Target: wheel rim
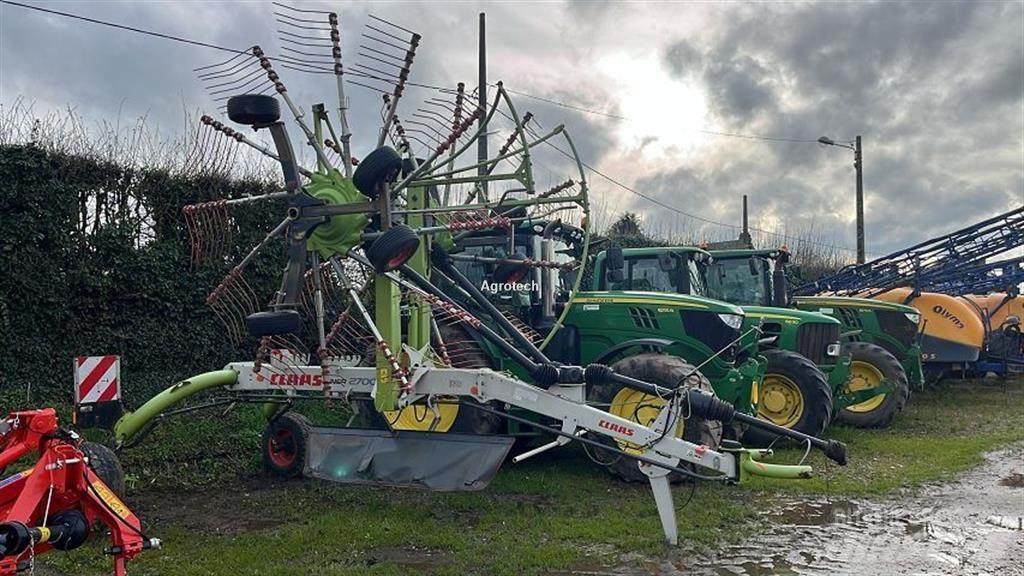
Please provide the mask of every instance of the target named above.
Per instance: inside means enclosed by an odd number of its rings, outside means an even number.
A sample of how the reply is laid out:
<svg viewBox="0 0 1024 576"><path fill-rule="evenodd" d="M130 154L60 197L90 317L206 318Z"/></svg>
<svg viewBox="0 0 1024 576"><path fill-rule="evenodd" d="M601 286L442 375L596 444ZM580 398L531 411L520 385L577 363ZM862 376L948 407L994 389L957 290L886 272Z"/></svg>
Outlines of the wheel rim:
<svg viewBox="0 0 1024 576"><path fill-rule="evenodd" d="M392 430L413 431L429 431L445 433L449 432L454 425L459 413L459 404L449 402L439 402L436 407L437 413L429 407L424 405L413 405L397 411L388 411L382 412Z"/></svg>
<svg viewBox="0 0 1024 576"><path fill-rule="evenodd" d="M882 372L875 366L869 363L861 361L852 361L848 383L848 391L853 393L878 387L884 379ZM884 402L886 394L882 393L863 402L846 407L845 410L857 413L863 413L875 410Z"/></svg>
<svg viewBox="0 0 1024 576"><path fill-rule="evenodd" d="M758 416L777 425L792 429L802 418L804 411L804 400L799 386L791 378L778 374L766 374L760 387L760 395L758 401Z"/></svg>
<svg viewBox="0 0 1024 576"><path fill-rule="evenodd" d="M280 468L288 468L295 463L297 456L296 442L291 431L284 428L278 428L272 432L268 440L267 453L270 460L274 465Z"/></svg>
<svg viewBox="0 0 1024 576"><path fill-rule="evenodd" d="M398 268L408 260L419 246L419 242L417 242L401 250L387 261L387 268L389 271Z"/></svg>
<svg viewBox="0 0 1024 576"><path fill-rule="evenodd" d="M610 414L620 417L644 426L649 426L656 418L665 404L665 399L628 388L622 388L613 398L608 410ZM619 448L630 453L638 454L642 451L638 445L616 439ZM682 438L684 431L684 421L680 419L676 431L676 436Z"/></svg>

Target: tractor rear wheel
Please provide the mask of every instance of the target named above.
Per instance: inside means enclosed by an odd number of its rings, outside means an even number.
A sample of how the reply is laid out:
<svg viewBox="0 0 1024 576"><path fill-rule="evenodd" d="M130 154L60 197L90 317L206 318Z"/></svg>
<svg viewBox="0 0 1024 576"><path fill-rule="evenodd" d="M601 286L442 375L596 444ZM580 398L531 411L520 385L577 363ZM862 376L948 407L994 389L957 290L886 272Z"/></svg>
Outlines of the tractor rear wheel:
<svg viewBox="0 0 1024 576"><path fill-rule="evenodd" d="M286 478L293 478L301 476L304 470L307 448L310 436L312 425L305 416L292 412L286 412L269 421L263 433L261 442L263 463L266 470L274 475Z"/></svg>
<svg viewBox="0 0 1024 576"><path fill-rule="evenodd" d="M768 349L761 352L767 361L766 373L759 388L757 407L757 416L772 423L813 436L820 436L832 419L833 401L831 388L825 376L815 364L805 357L795 352L778 349ZM777 435L749 427L744 436L744 442L756 446L765 446L777 440Z"/></svg>
<svg viewBox="0 0 1024 576"><path fill-rule="evenodd" d="M123 498L125 493L125 474L117 456L112 450L104 445L92 442L84 442L80 448L89 460L89 466L92 470L119 498Z"/></svg>
<svg viewBox="0 0 1024 576"><path fill-rule="evenodd" d="M909 385L904 369L896 358L884 348L874 344L863 342L848 342L843 344L841 353L851 355L850 377L847 382L847 388L850 393L877 387L884 381L890 386L891 391L874 397L860 403L845 407L836 416L836 422L846 425L864 428L880 428L889 426L903 409L909 396Z"/></svg>
<svg viewBox="0 0 1024 576"><path fill-rule="evenodd" d="M713 393L710 383L700 372L681 358L663 354L646 353L626 358L615 363L611 368L617 373L669 388L696 388ZM587 403L606 409L609 413L646 426L656 418L666 401L660 397L654 396L614 383L602 383L589 386L587 393ZM721 423L694 416L678 423L676 435L690 442L716 449L720 443L722 435ZM648 476L641 471L636 461L621 454L599 450L597 459L615 476L627 482L648 482ZM605 436L598 436L598 441L629 453L640 454L640 447ZM673 471L669 476L670 482L677 482L687 479L685 475ZM679 466L686 469L687 463Z"/></svg>

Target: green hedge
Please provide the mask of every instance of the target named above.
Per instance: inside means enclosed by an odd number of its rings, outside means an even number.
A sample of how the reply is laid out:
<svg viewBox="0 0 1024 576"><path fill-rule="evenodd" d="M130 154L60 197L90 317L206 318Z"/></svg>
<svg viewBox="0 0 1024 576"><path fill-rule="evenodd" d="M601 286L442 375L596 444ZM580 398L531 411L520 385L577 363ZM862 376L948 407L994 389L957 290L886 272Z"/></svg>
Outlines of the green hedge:
<svg viewBox="0 0 1024 576"><path fill-rule="evenodd" d="M34 403L71 399L73 356L115 354L122 355L122 376L127 404L136 405L178 378L223 366L227 361L252 356L251 342L237 349L232 346L215 316L205 304L205 298L229 269L276 222L274 206L246 208L234 216L233 254L224 261L191 270L182 207L195 202L267 192L276 185L271 182L234 181L218 175L177 176L160 169L139 170L90 158L68 156L31 146L0 146L0 339L5 345L0 372L0 407L23 395L28 384L32 386ZM271 247L248 269L247 278L262 298L271 295L280 264L280 247Z"/></svg>

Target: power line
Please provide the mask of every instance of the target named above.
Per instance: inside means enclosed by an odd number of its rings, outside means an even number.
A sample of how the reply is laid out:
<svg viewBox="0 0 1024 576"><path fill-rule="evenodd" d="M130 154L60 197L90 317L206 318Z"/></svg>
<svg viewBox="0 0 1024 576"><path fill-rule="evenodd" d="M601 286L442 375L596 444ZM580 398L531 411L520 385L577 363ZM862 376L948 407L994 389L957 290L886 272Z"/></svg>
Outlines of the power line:
<svg viewBox="0 0 1024 576"><path fill-rule="evenodd" d="M149 36L191 45L238 54L251 54L251 49L241 49L224 46L140 28L114 22L102 20L80 15L22 3L11 0L0 0L0 4L6 4L31 10L82 21ZM406 81L405 85L442 91L450 89L444 87L410 81ZM368 74L357 74L349 73L358 76L380 79ZM282 59L268 56L266 57L270 60L280 61Z"/></svg>
<svg viewBox="0 0 1024 576"><path fill-rule="evenodd" d="M0 4L5 4L127 31L196 46L239 54L249 53L249 51L224 46L98 19L9 0L0 0ZM736 226L689 213L639 191L581 161L584 167L611 183L648 201L680 215L710 224L735 229ZM574 105L539 96L505 88L510 93L545 102L568 109L629 121L626 117ZM698 132L738 138L799 143L817 142L817 140L786 138L713 131L699 129ZM751 227L753 231L799 242L804 242L829 248L853 252L853 250L839 246L800 238ZM448 90L444 87L407 81L407 85L438 90ZM548 144L564 155L569 156L566 152L548 141Z"/></svg>
<svg viewBox="0 0 1024 576"><path fill-rule="evenodd" d="M506 92L548 103L556 106L589 114L601 116L624 121L633 121L629 117L558 101L553 99L511 89L505 87ZM808 143L817 143L818 139L811 139L757 135L702 129L692 129L691 131L707 134L735 138L777 142Z"/></svg>
<svg viewBox="0 0 1024 576"><path fill-rule="evenodd" d="M247 51L235 49L172 35L101 20L79 15L8 0L0 0L1 3L36 11L79 20L141 34L193 45L235 53L247 53Z"/></svg>
<svg viewBox="0 0 1024 576"><path fill-rule="evenodd" d="M580 163L583 167L600 176L614 185L651 203L664 208L679 215L722 227L734 230L738 229L737 225L723 222L688 212L641 192L614 178L585 162L581 158ZM772 232L764 229L747 227L752 231L781 239L799 243L805 243L856 254L856 249L836 244L830 244L777 232ZM545 140L546 145L554 149L563 156L574 161L574 157L557 146L550 140ZM528 126L525 129L537 138L538 132ZM498 113L509 120L513 119L499 109ZM540 121L535 118L534 122L543 129Z"/></svg>

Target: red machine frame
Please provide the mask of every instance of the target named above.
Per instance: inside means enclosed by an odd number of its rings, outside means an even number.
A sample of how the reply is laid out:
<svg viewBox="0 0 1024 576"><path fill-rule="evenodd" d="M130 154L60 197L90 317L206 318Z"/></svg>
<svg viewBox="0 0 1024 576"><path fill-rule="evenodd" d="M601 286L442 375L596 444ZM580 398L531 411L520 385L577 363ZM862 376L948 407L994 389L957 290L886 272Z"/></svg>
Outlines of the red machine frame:
<svg viewBox="0 0 1024 576"><path fill-rule="evenodd" d="M159 547L159 541L146 538L143 533L140 520L94 471L83 448L84 441L74 432L59 428L56 411L52 409L13 412L0 422L0 471L29 454L37 453L40 457L34 466L0 481L0 576L12 576L29 568L34 557L58 547L61 537L71 537L46 523L56 515L68 511L78 511L84 516L86 535L100 522L109 529L111 546L105 551L112 556L115 576L126 576L126 563L145 549ZM30 543L26 548L25 536Z"/></svg>

